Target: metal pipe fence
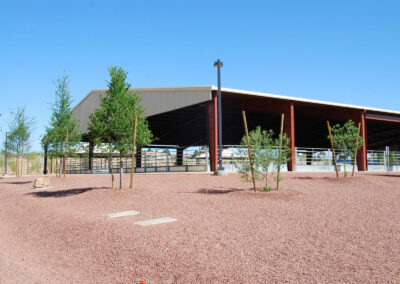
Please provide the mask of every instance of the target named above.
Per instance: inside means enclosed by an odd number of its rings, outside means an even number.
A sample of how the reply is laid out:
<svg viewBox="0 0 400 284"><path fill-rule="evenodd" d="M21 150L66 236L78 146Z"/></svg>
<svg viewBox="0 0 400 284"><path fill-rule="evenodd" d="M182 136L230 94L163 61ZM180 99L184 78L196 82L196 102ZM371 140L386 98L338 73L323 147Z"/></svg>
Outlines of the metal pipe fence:
<svg viewBox="0 0 400 284"><path fill-rule="evenodd" d="M295 150L296 171L335 171L332 149L328 148L316 148L296 147ZM369 171L400 171L400 151L391 151L387 150L367 150L367 162ZM247 153L247 148L240 145L224 145L223 159L225 169L229 171L237 171L238 169L236 165L241 162L244 163L249 163ZM353 171L354 158L353 155L345 155L343 150L339 149L335 149L336 159L339 171ZM280 170L287 170L286 164ZM272 164L268 170L273 170L273 166ZM357 170L357 162L356 164L356 172Z"/></svg>
<svg viewBox="0 0 400 284"><path fill-rule="evenodd" d="M157 147L151 148L142 148L139 155L135 155L134 164L134 173L161 172L199 172L207 170L208 162L208 149L204 146L186 148L181 154L176 148L161 148ZM96 153L92 159L85 157L69 157L67 160L67 174L111 173L111 167L114 173L120 173L120 157L118 153L113 153L111 160L108 154L102 153ZM123 173L130 173L132 164L132 154L121 157Z"/></svg>
<svg viewBox="0 0 400 284"><path fill-rule="evenodd" d="M142 148L140 153L134 160L134 173L140 173L163 172L195 172L210 171L210 165L209 152L206 146L187 147L183 152L179 152L177 148L157 147ZM119 153L113 153L112 164L107 154L96 153L94 157L90 160L85 152L83 156L71 157L67 159L67 174L110 173L112 168L114 173L119 173L120 169ZM332 151L328 148L317 148L295 147L296 171L335 171ZM368 171L400 171L400 152L385 150L367 150ZM246 147L239 145L223 145L222 160L225 170L229 172L237 172L239 169L238 165L249 163ZM343 151L339 149L335 149L336 155L336 160L339 170L351 172L353 169L354 157L344 155ZM123 171L128 174L131 170L132 159L131 155L122 157ZM287 165L282 165L281 170L287 170ZM272 163L269 170L274 170L274 166ZM274 151L278 151L276 147Z"/></svg>

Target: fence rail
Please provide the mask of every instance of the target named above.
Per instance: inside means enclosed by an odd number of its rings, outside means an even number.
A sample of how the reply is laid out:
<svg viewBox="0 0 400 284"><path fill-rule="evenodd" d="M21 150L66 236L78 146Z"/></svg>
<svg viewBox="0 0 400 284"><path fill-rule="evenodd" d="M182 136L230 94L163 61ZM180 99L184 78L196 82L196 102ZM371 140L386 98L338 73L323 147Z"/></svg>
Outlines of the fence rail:
<svg viewBox="0 0 400 284"><path fill-rule="evenodd" d="M134 161L134 170L136 173L155 172L201 172L210 170L210 162L208 150L206 146L201 146L197 147L190 147L182 152L182 156L178 154L178 150L174 148L142 148L140 157ZM74 174L105 173L111 173L111 165L114 173L119 173L119 156L114 155L112 161L112 166L109 157L105 154L97 154L90 160L87 153L82 153L75 157L68 157L67 162L67 174ZM335 171L332 150L328 148L314 148L296 147L295 151L296 171ZM367 162L369 171L400 171L400 152L385 150L367 150ZM226 171L233 172L238 171L237 163L248 163L247 148L239 145L223 145L223 165ZM43 157L37 154L34 158L30 158L24 162L24 173L33 173L38 174L43 171ZM345 157L342 150L336 150L337 163L340 171L343 171L345 166L347 171L352 171L354 161L352 156ZM123 156L122 161L124 172L130 172L132 163L131 156ZM8 174L14 174L15 169L15 157L8 155ZM56 160L48 157L48 173L55 173L56 169ZM0 174L4 174L4 154L0 158ZM286 171L287 169L285 164L280 170ZM274 169L272 164L269 170ZM59 166L64 164L59 162Z"/></svg>
<svg viewBox="0 0 400 284"><path fill-rule="evenodd" d="M134 172L177 172L206 171L210 169L209 155L207 147L203 146L199 147L191 147L182 152L181 162L176 149L164 148L143 148L139 159L136 158L134 162ZM333 152L328 148L314 148L296 147L295 151L296 171L334 171ZM67 173L111 173L111 163L109 157L105 156L96 156L90 162L89 158L68 158L67 163ZM400 171L400 152L390 152L382 150L367 150L368 169L371 171ZM238 171L237 163L248 163L247 149L240 145L223 145L223 165L226 171L234 172ZM345 155L341 149L335 150L337 163L339 171L353 171L354 157L351 155ZM124 172L130 172L132 161L130 156L128 157L122 157L122 161ZM112 162L112 168L114 173L119 173L119 157L113 157ZM287 170L286 164L280 170ZM273 170L274 165L271 165L269 170ZM137 160L141 161L141 165L137 164Z"/></svg>
<svg viewBox="0 0 400 284"><path fill-rule="evenodd" d="M134 172L140 173L145 172L197 172L206 171L209 164L208 162L208 152L205 147L191 147L182 152L180 156L177 149L165 148L142 148L141 154L134 159ZM67 173L81 174L88 173L110 173L112 168L114 173L119 173L120 169L120 157L114 154L111 160L107 154L102 155L96 154L92 159L80 157L71 157L67 159ZM123 171L126 173L131 171L132 163L132 156L124 156L121 158Z"/></svg>

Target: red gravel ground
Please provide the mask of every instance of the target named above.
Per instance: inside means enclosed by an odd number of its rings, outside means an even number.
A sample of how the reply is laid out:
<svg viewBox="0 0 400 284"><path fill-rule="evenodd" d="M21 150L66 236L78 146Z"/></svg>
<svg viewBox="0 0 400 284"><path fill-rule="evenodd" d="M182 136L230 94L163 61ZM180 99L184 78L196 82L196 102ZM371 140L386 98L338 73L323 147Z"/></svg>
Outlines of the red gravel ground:
<svg viewBox="0 0 400 284"><path fill-rule="evenodd" d="M400 174L378 173L357 174L357 177L336 180L334 173L285 173L281 191L252 193L249 189L251 184L241 183L237 174L217 178L209 174L161 174L135 175L135 190L111 190L109 175L82 175L68 176L66 180L51 177L52 190L32 190L33 177L0 179L0 283L137 283L141 280L150 283L250 283L292 282L316 283L337 282L365 283L370 282L400 283ZM137 226L133 222L160 217L178 218L178 222L144 227ZM103 218L103 214L127 210L141 211L140 215L113 219ZM125 176L126 185L130 176Z"/></svg>

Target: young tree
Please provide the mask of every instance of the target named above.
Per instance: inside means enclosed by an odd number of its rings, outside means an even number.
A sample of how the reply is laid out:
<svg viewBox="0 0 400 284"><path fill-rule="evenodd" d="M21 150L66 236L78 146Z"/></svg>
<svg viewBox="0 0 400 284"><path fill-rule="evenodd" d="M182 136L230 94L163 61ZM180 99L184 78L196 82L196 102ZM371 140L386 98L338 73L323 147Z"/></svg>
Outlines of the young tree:
<svg viewBox="0 0 400 284"><path fill-rule="evenodd" d="M22 170L24 155L24 151L29 141L31 135L32 129L34 122L34 118L27 117L25 107L18 107L17 111L12 113L13 119L9 127L8 142L9 151L14 152L16 159L16 176L18 177L22 176ZM22 154L21 164L20 162L20 156Z"/></svg>
<svg viewBox="0 0 400 284"><path fill-rule="evenodd" d="M61 163L66 151L70 155L74 154L77 146L81 140L81 134L77 120L72 118L72 110L71 105L72 101L69 89L69 80L67 75L63 75L62 77L58 78L55 84L56 88L55 97L55 101L52 105L52 112L50 122L50 126L46 129L46 133L41 141L43 145L48 148L48 156L56 158L56 170L58 177L61 177L61 170L62 168ZM68 134L68 143L65 142ZM66 171L64 164L64 171Z"/></svg>
<svg viewBox="0 0 400 284"><path fill-rule="evenodd" d="M122 181L123 166L122 161L122 156L133 151L133 138L135 116L137 117L136 146L139 147L150 143L152 139L152 134L148 127L147 120L143 117L145 110L139 105L140 101L140 97L138 93L129 93L130 84L126 82L127 76L127 72L120 67L116 66L112 66L108 68L110 79L108 83L108 89L105 95L100 97L100 107L94 111L90 116L89 128L90 134L96 145L100 146L102 143L106 143L109 151L111 162L112 160L112 154L115 150L119 152L120 170L120 190L123 186ZM111 166L112 189L114 187L114 174Z"/></svg>
<svg viewBox="0 0 400 284"><path fill-rule="evenodd" d="M357 150L361 148L365 141L359 136L357 140L358 132L358 128L354 124L353 120L349 120L342 126L339 124L334 125L331 129L333 142L336 149L340 149L341 151L339 155L343 157L344 161L344 176L347 177L346 166L346 161L348 157L353 157L355 160L354 154ZM327 138L330 139L329 135Z"/></svg>
<svg viewBox="0 0 400 284"><path fill-rule="evenodd" d="M249 141L251 146L251 150L254 170L254 173L256 180L265 180L265 186L263 186L263 191L268 191L272 189L268 184L269 167L273 166L273 170L277 170L279 166L287 162L289 152L288 148L289 139L284 134L282 137L282 149L280 155L277 148L279 145L279 138L274 138L274 134L273 130L263 130L259 125L254 130L249 132ZM246 137L244 136L241 141L241 148L239 148L239 155L240 159L235 164L241 174L242 180L247 182L251 180L251 170L250 165L247 160L247 148Z"/></svg>
<svg viewBox="0 0 400 284"><path fill-rule="evenodd" d="M281 182L282 178L280 174L280 168L285 164L287 164L290 159L289 155L291 151L290 147L289 146L290 138L287 137L285 133L283 133L281 139L278 137L275 141L275 143L276 147L280 147L281 148L276 151L276 154L274 160L274 165L277 172L276 180L277 182L277 191L279 188L279 183Z"/></svg>

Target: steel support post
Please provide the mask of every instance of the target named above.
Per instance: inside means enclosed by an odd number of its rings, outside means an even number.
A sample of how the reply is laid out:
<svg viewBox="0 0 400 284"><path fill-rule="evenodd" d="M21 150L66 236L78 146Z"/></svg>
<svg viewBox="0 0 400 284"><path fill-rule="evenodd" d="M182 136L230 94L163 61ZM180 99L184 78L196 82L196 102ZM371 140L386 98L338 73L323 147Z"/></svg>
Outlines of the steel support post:
<svg viewBox="0 0 400 284"><path fill-rule="evenodd" d="M225 175L224 170L223 164L222 147L222 142L223 144L222 137L222 104L221 83L221 67L223 67L223 62L218 59L214 63L214 67L217 67L218 77L218 114L217 112L218 118L218 168L215 172L216 175Z"/></svg>
<svg viewBox="0 0 400 284"><path fill-rule="evenodd" d="M287 137L290 139L289 144L290 149L291 149L289 157L290 159L287 164L288 171L294 171L295 169L296 162L295 147L295 129L294 110L294 106L293 102L290 102L285 105L284 110L285 115L284 126L284 131Z"/></svg>
<svg viewBox="0 0 400 284"><path fill-rule="evenodd" d="M217 96L214 92L212 95L212 100L207 106L207 113L208 143L210 159L210 170L212 171L216 171L217 169L218 153L218 132L217 115L218 111L217 104Z"/></svg>

